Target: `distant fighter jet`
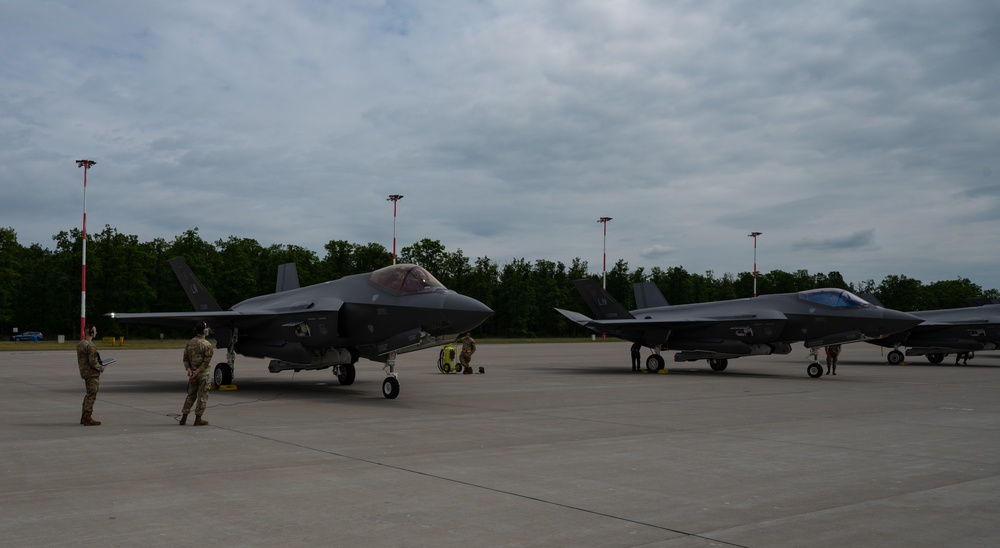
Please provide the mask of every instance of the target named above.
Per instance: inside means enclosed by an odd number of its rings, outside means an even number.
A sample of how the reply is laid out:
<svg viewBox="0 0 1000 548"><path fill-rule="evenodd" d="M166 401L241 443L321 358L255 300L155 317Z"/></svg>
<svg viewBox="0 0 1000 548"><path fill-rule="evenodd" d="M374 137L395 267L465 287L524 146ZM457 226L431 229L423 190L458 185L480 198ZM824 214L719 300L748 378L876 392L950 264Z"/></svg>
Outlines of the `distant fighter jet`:
<svg viewBox="0 0 1000 548"><path fill-rule="evenodd" d="M655 352L646 359L647 371L656 372L664 368L664 359L658 352L662 350L680 350L674 357L675 361L707 360L712 370L721 371L727 368L728 359L756 355L787 354L791 352L791 343L801 341L810 348L878 338L913 327L921 322L920 318L902 312L876 307L847 291L839 289L818 289L794 293L759 296L755 298L671 306L651 281L636 286L637 302L641 308L629 311L611 297L593 280L585 279L573 282L597 318L593 319L575 312L557 309L565 317L597 333L605 333L652 348ZM814 360L807 368L807 374L815 379L823 375L823 367ZM816 351L810 355L816 361Z"/></svg>
<svg viewBox="0 0 1000 548"><path fill-rule="evenodd" d="M935 364L941 363L948 354L956 354L971 360L975 351L1000 350L1000 304L988 304L980 306L914 312L910 313L924 320L921 324L883 339L867 342L888 348L894 348L886 356L888 362L895 365L903 362L907 355L925 355L928 361ZM882 306L877 300L869 296L864 297L875 305ZM907 347L905 354L899 348Z"/></svg>
<svg viewBox="0 0 1000 548"><path fill-rule="evenodd" d="M198 321L205 321L213 328L218 348L227 348L227 362L216 365L213 377L215 385L232 384L236 354L260 358L272 358L268 368L273 374L285 370L312 370L332 368L341 384L350 385L355 381L357 360L361 357L384 364L387 376L383 382L383 395L390 400L398 397L399 383L394 369L396 354L449 343L483 323L492 313L491 309L476 300L447 289L424 268L411 264L396 264L369 273L347 276L336 280L300 288L294 263L279 266L275 293L251 298L223 311L182 259L176 258L169 262L196 309L191 312L142 313L111 313L107 315L120 321L189 327Z"/></svg>

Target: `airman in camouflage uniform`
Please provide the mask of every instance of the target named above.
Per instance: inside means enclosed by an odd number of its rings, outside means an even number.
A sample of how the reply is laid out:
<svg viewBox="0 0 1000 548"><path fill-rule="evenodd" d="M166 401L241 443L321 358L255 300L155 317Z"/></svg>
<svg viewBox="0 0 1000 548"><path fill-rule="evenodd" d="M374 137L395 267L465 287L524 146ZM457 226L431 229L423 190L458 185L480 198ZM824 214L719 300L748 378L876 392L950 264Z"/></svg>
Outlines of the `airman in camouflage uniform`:
<svg viewBox="0 0 1000 548"><path fill-rule="evenodd" d="M836 375L836 368L839 356L842 348L840 344L826 346L827 375Z"/></svg>
<svg viewBox="0 0 1000 548"><path fill-rule="evenodd" d="M476 350L476 344L471 335L471 333L466 333L462 339L460 340L462 344L462 348L459 359L463 369L463 374L474 374L470 364L472 356Z"/></svg>
<svg viewBox="0 0 1000 548"><path fill-rule="evenodd" d="M206 338L211 329L203 322L198 322L195 326L196 336L187 343L184 351L183 362L189 379L186 398L184 403L180 425L185 425L192 406L197 402L195 409L196 419L193 425L200 426L209 424L202 417L207 405L207 401L211 378L211 362L214 352L212 345Z"/></svg>
<svg viewBox="0 0 1000 548"><path fill-rule="evenodd" d="M96 327L92 325L86 325L84 331L85 337L78 344L76 348L80 375L86 385L86 393L83 403L80 424L88 426L101 425L100 421L92 420L93 408L99 388L100 375L106 367L101 364L98 352L92 340L96 333Z"/></svg>

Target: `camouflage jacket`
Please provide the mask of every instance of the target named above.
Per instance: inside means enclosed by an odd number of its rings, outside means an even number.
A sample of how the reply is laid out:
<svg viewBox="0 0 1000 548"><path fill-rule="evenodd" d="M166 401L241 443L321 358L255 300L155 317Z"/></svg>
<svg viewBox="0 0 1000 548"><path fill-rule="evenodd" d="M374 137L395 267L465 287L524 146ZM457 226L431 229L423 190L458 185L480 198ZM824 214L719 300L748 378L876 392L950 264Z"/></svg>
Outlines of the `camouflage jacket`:
<svg viewBox="0 0 1000 548"><path fill-rule="evenodd" d="M462 352L471 354L476 351L476 344L474 340L470 337L465 337L460 340L462 344Z"/></svg>
<svg viewBox="0 0 1000 548"><path fill-rule="evenodd" d="M198 376L199 380L206 380L210 379L211 373L211 363L214 353L214 349L211 342L203 338L195 337L188 342L184 351L183 363L186 370L197 370L200 366L202 369Z"/></svg>
<svg viewBox="0 0 1000 548"><path fill-rule="evenodd" d="M85 379L95 377L99 377L106 367L101 365L96 346L89 340L83 339L78 344L76 348L79 368L81 378Z"/></svg>

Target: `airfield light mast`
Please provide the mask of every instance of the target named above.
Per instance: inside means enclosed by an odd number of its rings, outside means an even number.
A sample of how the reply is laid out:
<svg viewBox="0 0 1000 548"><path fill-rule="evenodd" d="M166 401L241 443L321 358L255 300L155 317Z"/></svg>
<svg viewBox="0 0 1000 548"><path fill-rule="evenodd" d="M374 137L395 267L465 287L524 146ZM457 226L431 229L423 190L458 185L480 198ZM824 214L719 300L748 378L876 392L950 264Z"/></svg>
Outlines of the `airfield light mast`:
<svg viewBox="0 0 1000 548"><path fill-rule="evenodd" d="M86 198L87 176L89 168L96 164L94 160L76 160L77 165L84 169L83 215L82 234L82 260L81 283L81 306L80 329L80 340L85 339L86 313L86 247L87 241L86 218Z"/></svg>
<svg viewBox="0 0 1000 548"><path fill-rule="evenodd" d="M393 264L396 265L396 224L397 202L404 197L403 195L393 194L386 199L393 202Z"/></svg>
<svg viewBox="0 0 1000 548"><path fill-rule="evenodd" d="M602 287L606 292L606 245L607 227L607 223L613 219L610 217L602 217L596 221L603 224L604 239L603 256L603 276Z"/></svg>
<svg viewBox="0 0 1000 548"><path fill-rule="evenodd" d="M753 297L757 297L757 263L756 259L757 243L757 237L763 233L761 232L755 231L747 236L754 238L754 252L753 275Z"/></svg>

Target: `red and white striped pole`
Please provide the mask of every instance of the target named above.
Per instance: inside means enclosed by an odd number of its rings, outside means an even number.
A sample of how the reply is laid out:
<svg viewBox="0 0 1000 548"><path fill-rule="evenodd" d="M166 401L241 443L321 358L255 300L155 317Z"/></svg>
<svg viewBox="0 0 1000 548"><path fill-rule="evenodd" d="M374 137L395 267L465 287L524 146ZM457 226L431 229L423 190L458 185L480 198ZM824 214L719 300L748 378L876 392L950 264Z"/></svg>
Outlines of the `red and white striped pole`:
<svg viewBox="0 0 1000 548"><path fill-rule="evenodd" d="M610 217L602 217L597 221L603 224L604 237L603 258L603 272L602 287L606 292L606 245L607 227L607 223L613 219Z"/></svg>
<svg viewBox="0 0 1000 548"><path fill-rule="evenodd" d="M606 245L607 227L607 223L613 219L610 217L600 217L597 222L602 223L604 235L603 244L603 264L602 271L603 269L602 282L602 289L606 292ZM606 339L606 333L602 333L602 341Z"/></svg>
<svg viewBox="0 0 1000 548"><path fill-rule="evenodd" d="M387 201L393 201L393 264L396 264L396 222L397 202L404 197L403 195L393 194L388 197Z"/></svg>
<svg viewBox="0 0 1000 548"><path fill-rule="evenodd" d="M757 264L756 260L757 244L757 237L763 233L755 231L748 235L749 236L754 238L754 252L753 275L753 297L757 297Z"/></svg>
<svg viewBox="0 0 1000 548"><path fill-rule="evenodd" d="M83 216L82 235L82 262L81 285L81 306L80 329L80 340L85 339L86 313L86 249L87 241L86 218L86 200L87 172L96 162L89 160L76 160L78 167L84 168Z"/></svg>

